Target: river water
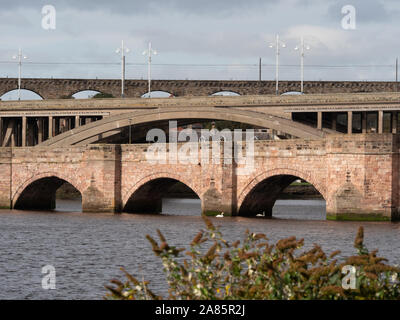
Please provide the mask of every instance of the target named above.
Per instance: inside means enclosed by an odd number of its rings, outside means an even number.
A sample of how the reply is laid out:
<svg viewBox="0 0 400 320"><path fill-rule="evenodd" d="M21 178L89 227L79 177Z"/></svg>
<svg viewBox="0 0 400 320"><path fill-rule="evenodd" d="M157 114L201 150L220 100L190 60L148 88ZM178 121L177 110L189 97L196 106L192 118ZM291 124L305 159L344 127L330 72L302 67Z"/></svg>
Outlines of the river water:
<svg viewBox="0 0 400 320"><path fill-rule="evenodd" d="M156 237L156 229L160 229L171 244L182 247L189 243L199 230L205 227L200 215L200 200L184 199L164 199L162 215L137 215L86 214L80 213L80 203L72 201L57 201L57 212L0 211L0 299L102 299L106 291L104 287L111 278L122 278L120 267L124 267L139 278L151 281L151 287L158 293L165 293L166 287L161 262L152 254L151 247L145 237L146 233ZM327 253L340 249L343 256L354 254L353 242L359 226L365 226L365 242L370 249L379 249L380 255L389 258L391 263L400 264L400 224L385 222L339 222L325 221L325 202L320 200L279 200L274 209L274 219L254 218L213 218L214 223L219 226L226 239L232 241L241 239L246 229L255 232L265 233L272 242L291 236L305 239L306 249L316 243L320 244ZM56 273L56 290L44 290L41 285L43 276L41 268L47 265L55 266Z"/></svg>

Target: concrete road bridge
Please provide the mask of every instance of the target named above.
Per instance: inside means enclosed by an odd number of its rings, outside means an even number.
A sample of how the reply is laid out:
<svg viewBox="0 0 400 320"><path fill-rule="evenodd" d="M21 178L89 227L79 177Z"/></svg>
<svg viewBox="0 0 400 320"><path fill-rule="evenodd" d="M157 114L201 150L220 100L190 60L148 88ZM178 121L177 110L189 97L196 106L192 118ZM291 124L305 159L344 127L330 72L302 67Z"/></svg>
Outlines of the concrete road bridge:
<svg viewBox="0 0 400 320"><path fill-rule="evenodd" d="M224 120L243 123L256 127L278 131L290 137L309 139L319 139L333 133L361 134L370 133L398 133L398 113L400 109L400 93L364 93L362 94L323 94L292 96L278 96L268 95L225 97L220 96L161 98L149 99L137 98L115 99L94 99L80 100L70 99L27 101L0 101L0 143L2 147L53 146L85 145L92 143L127 143L128 136L132 138L131 142L142 142L149 128L164 128L169 120L178 120L178 124L183 126L191 123Z"/></svg>

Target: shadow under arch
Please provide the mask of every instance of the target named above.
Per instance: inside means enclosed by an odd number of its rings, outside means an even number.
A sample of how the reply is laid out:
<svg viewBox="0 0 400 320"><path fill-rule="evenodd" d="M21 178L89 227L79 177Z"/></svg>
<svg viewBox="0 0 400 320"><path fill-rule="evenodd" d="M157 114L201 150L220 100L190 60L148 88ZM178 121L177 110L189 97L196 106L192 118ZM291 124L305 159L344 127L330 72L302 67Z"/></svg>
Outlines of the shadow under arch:
<svg viewBox="0 0 400 320"><path fill-rule="evenodd" d="M44 100L44 97L40 94L34 90L27 88L21 88L21 100L27 100L25 101L34 100ZM18 89L16 88L17 89L13 89L0 93L0 100L3 101L17 101L18 99Z"/></svg>
<svg viewBox="0 0 400 320"><path fill-rule="evenodd" d="M305 175L299 172L290 170L274 170L266 174L263 174L253 179L244 189L239 196L238 211L238 215L249 217L261 214L267 217L272 217L273 208L277 200L284 190L297 180L302 180L312 185L317 192L326 200L325 189L313 180L310 175Z"/></svg>
<svg viewBox="0 0 400 320"><path fill-rule="evenodd" d="M56 194L58 189L63 185L67 184L78 193L82 195L79 189L68 181L55 175L43 175L31 179L24 183L24 185L19 188L13 198L13 209L24 210L43 210L47 211L56 209Z"/></svg>
<svg viewBox="0 0 400 320"><path fill-rule="evenodd" d="M200 199L199 195L190 187L186 184L177 179L165 177L157 177L159 178L146 179L140 183L136 184L133 191L124 203L123 212L130 213L156 214L162 212L162 200L166 197L176 197L176 194L180 195L179 197L185 198Z"/></svg>

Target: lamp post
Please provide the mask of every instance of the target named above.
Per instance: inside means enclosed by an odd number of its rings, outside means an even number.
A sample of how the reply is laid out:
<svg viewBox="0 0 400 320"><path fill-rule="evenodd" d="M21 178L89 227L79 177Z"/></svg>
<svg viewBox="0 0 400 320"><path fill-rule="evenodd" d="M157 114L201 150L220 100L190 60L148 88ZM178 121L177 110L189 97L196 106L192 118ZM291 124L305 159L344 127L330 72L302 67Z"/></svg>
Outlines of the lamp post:
<svg viewBox="0 0 400 320"><path fill-rule="evenodd" d="M272 43L268 46L271 48L275 48L276 50L276 95L279 95L279 63L280 49L282 48L286 48L286 45L280 40L279 35L276 35L276 40L275 44L273 43Z"/></svg>
<svg viewBox="0 0 400 320"><path fill-rule="evenodd" d="M125 53L129 53L130 51L129 49L124 47L124 41L122 40L121 48L118 48L116 51L117 55L121 53L121 97L124 98L124 91L125 73Z"/></svg>
<svg viewBox="0 0 400 320"><path fill-rule="evenodd" d="M149 98L151 98L151 71L152 55L157 55L158 53L157 51L152 49L152 45L150 41L149 43L148 50L144 51L143 54L148 56L148 90Z"/></svg>
<svg viewBox="0 0 400 320"><path fill-rule="evenodd" d="M300 46L296 46L295 49L295 50L300 52L301 60L301 92L303 95L304 91L304 62L305 52L306 50L310 50L310 47L304 43L304 37L301 37L301 41Z"/></svg>
<svg viewBox="0 0 400 320"><path fill-rule="evenodd" d="M25 56L22 54L22 50L20 47L18 54L19 55L14 55L12 58L15 60L19 59L18 60L18 100L21 100L21 84L22 66L22 61L25 59L27 59L27 56Z"/></svg>

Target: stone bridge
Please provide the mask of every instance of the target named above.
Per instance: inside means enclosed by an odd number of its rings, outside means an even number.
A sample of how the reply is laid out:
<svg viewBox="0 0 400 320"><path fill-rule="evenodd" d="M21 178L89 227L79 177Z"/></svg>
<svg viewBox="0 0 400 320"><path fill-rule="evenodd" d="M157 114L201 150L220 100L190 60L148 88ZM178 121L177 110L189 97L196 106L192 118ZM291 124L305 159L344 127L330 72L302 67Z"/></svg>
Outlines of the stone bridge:
<svg viewBox="0 0 400 320"><path fill-rule="evenodd" d="M242 95L256 95L275 94L275 81L224 81L202 80L154 80L152 83L152 91L162 91L167 92L175 96L208 96L219 92L226 91L233 92ZM93 79L64 79L26 78L22 80L22 89L33 91L44 99L57 99L70 97L75 94L82 91L91 90L111 94L115 97L121 97L121 80ZM336 81L306 81L304 84L304 92L308 94L360 93L375 92L399 92L400 84L396 82ZM140 97L147 93L148 89L148 85L146 80L126 80L125 85L125 97ZM18 88L18 79L12 78L0 78L0 96L8 92ZM300 92L300 81L280 81L280 93L295 92Z"/></svg>
<svg viewBox="0 0 400 320"><path fill-rule="evenodd" d="M391 134L361 134L357 135L330 135L323 139L316 140L302 139L279 141L259 141L235 146L237 153L244 153L246 161L229 161L233 153L217 144L196 146L183 164L182 158L176 163L177 155L187 153L170 145L156 157L149 145L98 145L51 147L0 148L0 206L4 208L29 209L54 209L56 191L65 181L71 184L82 194L82 204L84 212L105 212L160 213L163 196L174 183L181 182L193 191L201 201L203 214L213 214L220 212L234 216L254 216L263 212L269 217L279 193L297 179L302 179L312 184L326 200L327 219L370 220L399 220L399 136Z"/></svg>

